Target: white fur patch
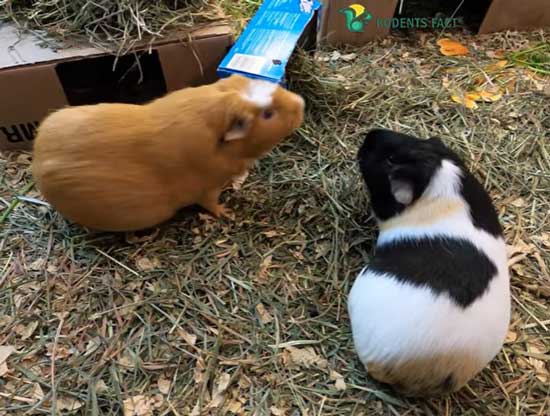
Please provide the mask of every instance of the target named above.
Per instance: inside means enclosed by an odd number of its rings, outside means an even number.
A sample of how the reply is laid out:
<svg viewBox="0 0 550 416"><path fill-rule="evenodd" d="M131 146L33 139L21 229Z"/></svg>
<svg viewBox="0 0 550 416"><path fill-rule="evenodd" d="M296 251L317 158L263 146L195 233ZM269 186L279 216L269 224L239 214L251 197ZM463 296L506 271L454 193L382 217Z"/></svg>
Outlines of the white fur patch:
<svg viewBox="0 0 550 416"><path fill-rule="evenodd" d="M461 178L462 173L460 168L450 161L448 160L443 160L440 167L421 196L434 198L439 197L453 197L460 196Z"/></svg>
<svg viewBox="0 0 550 416"><path fill-rule="evenodd" d="M475 352L481 366L486 365L498 352L505 338L510 319L510 298L506 246L504 240L474 227L467 205L460 195L460 169L450 161L444 161L421 198L455 200L458 208L428 224L405 224L380 230L377 246L396 240L441 236L466 239L489 257L497 267L497 276L490 281L488 290L465 309L455 304L446 293L436 295L429 287L418 287L405 282L400 282L391 274L379 274L363 269L354 283L349 295L348 306L355 346L360 358L365 364L370 361L387 362L398 359L402 360L428 357L434 354L463 350ZM416 203L409 208L414 210Z"/></svg>
<svg viewBox="0 0 550 416"><path fill-rule="evenodd" d="M266 81L259 80L255 80L251 79L249 82L248 87L243 96L247 100L261 107L267 107L272 104L273 98L273 94L277 88L278 84Z"/></svg>
<svg viewBox="0 0 550 416"><path fill-rule="evenodd" d="M389 363L393 361L424 358L438 354L442 354L465 350L474 353L483 367L499 352L506 335L510 316L509 303L508 278L507 273L500 273L491 281L487 292L466 309L459 307L445 294L435 295L428 287L417 287L407 283L400 282L389 274L380 275L364 269L355 281L349 294L348 307L355 347L360 359L364 363L370 362Z"/></svg>

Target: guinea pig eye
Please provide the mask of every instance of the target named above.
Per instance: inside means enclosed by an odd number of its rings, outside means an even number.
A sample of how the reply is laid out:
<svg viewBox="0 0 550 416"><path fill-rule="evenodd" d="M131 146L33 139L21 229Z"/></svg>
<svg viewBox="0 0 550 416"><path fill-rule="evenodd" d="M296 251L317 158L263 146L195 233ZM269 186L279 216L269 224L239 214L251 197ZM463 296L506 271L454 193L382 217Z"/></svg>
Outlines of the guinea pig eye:
<svg viewBox="0 0 550 416"><path fill-rule="evenodd" d="M274 111L271 109L264 109L262 113L262 118L266 120L268 120L272 118L274 114Z"/></svg>

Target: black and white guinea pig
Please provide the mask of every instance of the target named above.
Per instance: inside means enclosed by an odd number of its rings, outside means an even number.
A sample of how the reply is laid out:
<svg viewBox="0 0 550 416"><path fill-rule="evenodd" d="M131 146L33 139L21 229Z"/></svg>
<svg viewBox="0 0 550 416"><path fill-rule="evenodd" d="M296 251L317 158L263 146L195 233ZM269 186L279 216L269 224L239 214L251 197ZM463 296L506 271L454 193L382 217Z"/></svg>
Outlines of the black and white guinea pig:
<svg viewBox="0 0 550 416"><path fill-rule="evenodd" d="M355 348L368 373L375 379L393 386L396 391L408 396L431 396L449 393L461 388L493 359L502 347L510 321L510 294L506 247L496 211L488 194L456 154L435 137L425 140L387 130L378 129L368 132L358 153L359 166L370 195L372 207L380 229L374 258L359 274L349 294L348 306Z"/></svg>

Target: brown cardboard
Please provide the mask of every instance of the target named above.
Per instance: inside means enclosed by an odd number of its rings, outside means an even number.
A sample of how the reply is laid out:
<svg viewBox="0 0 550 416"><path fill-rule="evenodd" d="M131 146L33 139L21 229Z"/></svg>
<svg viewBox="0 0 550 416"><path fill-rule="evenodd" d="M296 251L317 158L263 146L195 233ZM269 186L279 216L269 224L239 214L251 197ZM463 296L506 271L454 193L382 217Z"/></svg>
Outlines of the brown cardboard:
<svg viewBox="0 0 550 416"><path fill-rule="evenodd" d="M398 0L323 0L321 31L318 39L334 46L345 44L361 45L376 38L387 36L391 29L376 24L376 18L387 19L399 16L396 10ZM492 0L479 28L478 33L487 33L505 30L526 30L550 26L550 0ZM344 14L339 10L353 4L358 4L364 7L372 16L372 20L365 24L362 32L352 33L346 27ZM467 4L461 7L467 8Z"/></svg>
<svg viewBox="0 0 550 416"><path fill-rule="evenodd" d="M491 4L480 27L479 32L481 34L513 29L520 30L539 28L550 26L550 0L492 0Z"/></svg>
<svg viewBox="0 0 550 416"><path fill-rule="evenodd" d="M323 7L321 13L321 31L320 40L331 45L338 45L345 44L360 45L377 38L387 36L391 29L383 27L376 26L376 18L391 18L394 14L398 0L371 0L367 1L363 0L322 0ZM340 10L354 4L361 4L372 15L372 19L368 23L364 25L362 32L350 32L346 27L346 17Z"/></svg>
<svg viewBox="0 0 550 416"><path fill-rule="evenodd" d="M59 68L71 62L81 62L92 67L103 57L110 56L101 50L91 47L72 47L60 49L39 45L40 41L30 35L19 35L13 25L2 24L0 30L0 150L31 149L34 136L34 130L42 119L52 111L70 104L70 100L67 95L67 85L62 83ZM194 31L182 38L172 37L155 43L151 46L144 44L134 50L151 50L158 58L165 93L188 86L194 86L215 81L217 66L231 45L233 40L229 25L216 25ZM73 78L78 78L78 74L73 74Z"/></svg>
<svg viewBox="0 0 550 416"><path fill-rule="evenodd" d="M34 131L39 122L50 109L60 108L66 105L67 103L62 87L59 83L56 73L52 65L45 65L32 68L14 68L0 72L0 92L1 96L0 105L0 149L10 149L29 148L34 137Z"/></svg>

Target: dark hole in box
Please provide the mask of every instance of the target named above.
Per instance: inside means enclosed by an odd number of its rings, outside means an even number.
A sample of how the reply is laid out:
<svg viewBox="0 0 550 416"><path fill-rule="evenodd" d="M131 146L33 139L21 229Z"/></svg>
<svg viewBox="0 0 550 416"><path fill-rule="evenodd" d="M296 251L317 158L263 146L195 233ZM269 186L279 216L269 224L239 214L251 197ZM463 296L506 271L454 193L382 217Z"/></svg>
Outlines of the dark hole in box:
<svg viewBox="0 0 550 416"><path fill-rule="evenodd" d="M458 27L452 27L452 23L446 30L458 30L466 28L474 32L478 31L492 1L493 0L403 0L403 6L400 14L400 2L398 2L395 15L396 18L424 18L428 19L437 18L447 19L452 18L458 19ZM443 30L443 27L434 27L429 26L423 30ZM400 30L400 28L392 28L392 30Z"/></svg>
<svg viewBox="0 0 550 416"><path fill-rule="evenodd" d="M119 58L113 71L115 56L104 56L60 63L56 67L56 71L70 105L76 105L95 104L103 102L113 102L135 104L141 104L164 95L167 91L158 52L155 50L150 53L144 53L126 55Z"/></svg>

